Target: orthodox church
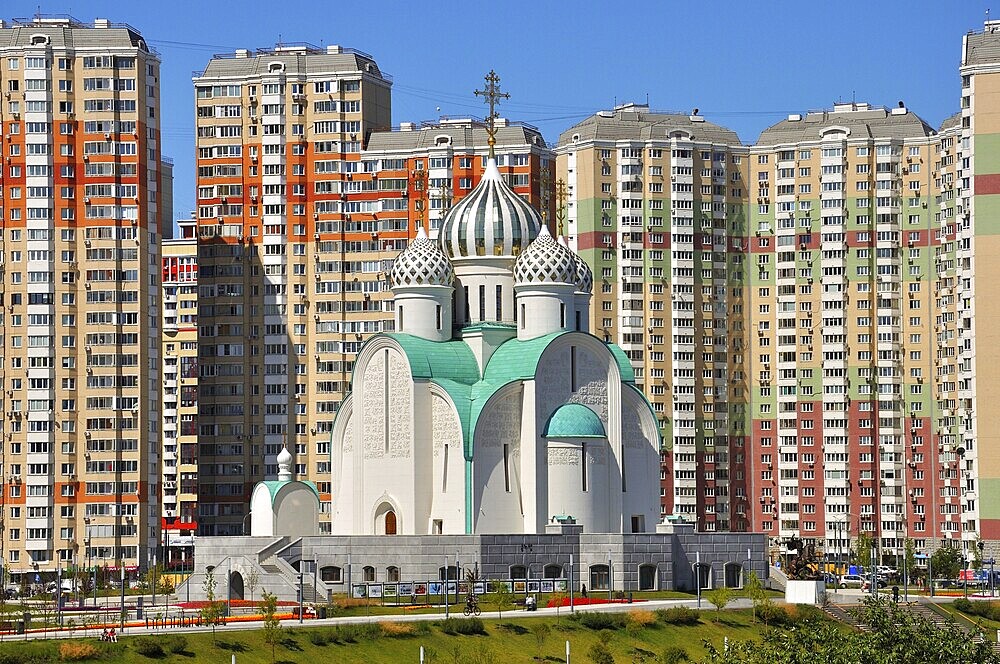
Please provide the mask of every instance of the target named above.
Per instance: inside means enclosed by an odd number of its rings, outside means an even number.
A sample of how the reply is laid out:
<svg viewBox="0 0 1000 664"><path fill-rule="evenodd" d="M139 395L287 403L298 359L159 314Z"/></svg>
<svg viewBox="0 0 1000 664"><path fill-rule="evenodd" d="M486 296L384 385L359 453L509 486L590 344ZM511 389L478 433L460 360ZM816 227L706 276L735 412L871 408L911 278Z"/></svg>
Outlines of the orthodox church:
<svg viewBox="0 0 1000 664"><path fill-rule="evenodd" d="M521 534L543 533L551 521L575 521L585 533L653 532L659 518L659 432L651 406L634 383L633 369L623 351L587 332L593 275L581 258L550 234L537 212L506 184L491 157L482 181L447 214L436 241L423 231L395 261L389 276L395 302L395 332L371 337L357 355L351 392L341 405L332 436L332 533L336 535Z"/></svg>

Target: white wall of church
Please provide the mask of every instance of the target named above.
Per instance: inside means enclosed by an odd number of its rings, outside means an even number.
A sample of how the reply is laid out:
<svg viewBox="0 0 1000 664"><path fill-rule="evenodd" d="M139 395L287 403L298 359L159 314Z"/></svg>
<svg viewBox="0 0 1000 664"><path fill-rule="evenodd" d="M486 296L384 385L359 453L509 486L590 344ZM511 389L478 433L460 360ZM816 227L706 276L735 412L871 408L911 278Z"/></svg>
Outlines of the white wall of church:
<svg viewBox="0 0 1000 664"><path fill-rule="evenodd" d="M541 529L555 515L566 514L575 516L586 532L621 532L625 521L622 513L623 499L621 471L621 448L622 388L617 364L607 347L592 336L581 334L567 334L556 339L544 352L539 361L535 377L537 440L540 452L539 477L549 476L544 498L540 499L537 529ZM566 403L578 403L586 406L595 412L604 425L607 436L607 441L587 440L586 459L579 455L578 462L587 464L587 487L583 488L583 467L566 468L567 452L561 451L549 458L548 443L541 435L549 418L556 409ZM652 503L658 502L658 489L646 498Z"/></svg>
<svg viewBox="0 0 1000 664"><path fill-rule="evenodd" d="M473 485L474 533L487 533L523 532L524 526L521 492L523 487L533 485L533 478L524 478L521 472L522 443L521 420L521 390L518 384L500 391L486 404L477 422L475 438L473 473Z"/></svg>
<svg viewBox="0 0 1000 664"><path fill-rule="evenodd" d="M418 482L418 487L426 486L426 494L433 497L425 526L427 534L436 534L438 527L442 534L465 534L465 461L460 421L453 404L444 392L435 386L428 385L431 405L427 410L431 423L426 430L430 435L432 446L426 457L431 465L431 471L422 477L430 478L430 487Z"/></svg>
<svg viewBox="0 0 1000 664"><path fill-rule="evenodd" d="M623 493L623 513L625 532L632 532L633 517L642 517L638 524L643 532L653 532L660 519L659 500L659 471L660 467L659 448L660 443L656 421L641 395L627 387L622 392L622 437L624 452L624 469L627 491Z"/></svg>

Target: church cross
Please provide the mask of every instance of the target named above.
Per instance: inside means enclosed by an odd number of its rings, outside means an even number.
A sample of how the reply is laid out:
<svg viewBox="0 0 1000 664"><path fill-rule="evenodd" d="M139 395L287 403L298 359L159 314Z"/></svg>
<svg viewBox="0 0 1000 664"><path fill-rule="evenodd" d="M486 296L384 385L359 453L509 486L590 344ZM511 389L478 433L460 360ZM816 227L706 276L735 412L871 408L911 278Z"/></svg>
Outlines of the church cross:
<svg viewBox="0 0 1000 664"><path fill-rule="evenodd" d="M499 84L500 79L493 69L485 77L485 83L484 90L475 90L474 95L484 97L485 101L489 106L489 113L486 130L488 135L489 157L494 159L495 155L496 132L495 121L499 116L496 112L496 105L500 99L509 99L510 95L507 93L500 92Z"/></svg>
<svg viewBox="0 0 1000 664"><path fill-rule="evenodd" d="M565 180L559 179L556 183L556 197L557 201L556 214L558 221L558 233L561 237L564 232L564 224L566 212L564 207L567 197L567 192Z"/></svg>

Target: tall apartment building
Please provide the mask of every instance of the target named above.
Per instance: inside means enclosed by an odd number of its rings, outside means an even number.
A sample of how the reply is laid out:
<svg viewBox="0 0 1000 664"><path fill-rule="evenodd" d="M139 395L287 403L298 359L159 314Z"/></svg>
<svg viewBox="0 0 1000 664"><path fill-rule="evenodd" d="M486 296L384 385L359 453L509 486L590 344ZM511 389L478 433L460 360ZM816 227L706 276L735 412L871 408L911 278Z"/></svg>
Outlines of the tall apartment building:
<svg viewBox="0 0 1000 664"><path fill-rule="evenodd" d="M194 80L196 99L199 266L199 324L198 477L199 533L217 535L243 533L250 490L257 481L277 476L276 456L285 444L294 456L297 476L322 479L320 490L325 504L329 499L329 438L337 402L326 397L341 394L349 378L348 356L360 345L360 337L341 323L343 311L362 312L370 307L363 283L380 289L395 247L371 251L371 232L360 230L375 210L376 201L349 200L350 195L361 191L362 145L371 130L390 127L390 80L365 53L339 47L281 46L274 49L215 57ZM352 321L360 333L374 328Z"/></svg>
<svg viewBox="0 0 1000 664"><path fill-rule="evenodd" d="M944 365L958 373L948 394L943 394L943 423L967 453L962 462L963 481L971 494L964 506L974 518L978 509L979 533L990 544L989 556L1000 556L1000 460L995 451L1000 443L1000 411L994 407L1000 397L997 354L1000 342L1000 299L996 295L1000 265L1000 139L1000 21L986 22L983 31L964 36L961 66L961 111L950 130L949 152L941 157L942 196L939 210L956 226L954 264L945 264L954 274L950 288L960 290L950 296L949 307L956 318L948 317L949 330L959 338L957 359L949 357ZM978 498L976 505L967 504Z"/></svg>
<svg viewBox="0 0 1000 664"><path fill-rule="evenodd" d="M3 156L0 168L0 348L0 489L0 553L8 571L17 574L51 572L74 565L143 567L151 560L159 531L159 233L163 221L159 134L159 59L135 28L99 19L87 25L68 18L0 21L0 130Z"/></svg>
<svg viewBox="0 0 1000 664"><path fill-rule="evenodd" d="M561 134L557 150L558 178L566 183L565 211L570 245L592 266L595 281L590 330L623 347L659 419L664 442L662 475L663 511L680 514L706 530L749 530L750 523L744 508L747 489L745 442L749 432L745 405L736 383L743 375L739 355L743 348L738 321L729 313L742 310L746 278L743 251L747 232L747 150L734 132L706 121L702 116L650 112L648 107L629 104L596 114Z"/></svg>
<svg viewBox="0 0 1000 664"><path fill-rule="evenodd" d="M935 549L942 540L976 540L976 511L967 511L964 466L975 464L975 445L962 449L954 417L958 334L956 307L956 221L952 198L955 139L950 129L940 134L902 105L890 110L847 102L825 112L794 115L764 131L751 151L752 212L747 305L750 332L745 362L753 432L750 453L754 526L781 539L797 535L818 542L830 556L845 555L858 534L869 536L884 556L902 554L905 539L912 539L917 550Z"/></svg>
<svg viewBox="0 0 1000 664"><path fill-rule="evenodd" d="M378 233L406 230L408 234L399 236L412 239L421 222L434 238L447 210L478 184L485 170L488 149L485 125L481 121L466 119L443 119L439 122L424 123L418 127L415 123L402 123L398 131L379 131L372 134L364 153L365 167L375 174L378 186L371 188L383 199L382 212L390 212L393 202L384 198L387 192L404 192L406 200L396 199L397 211L406 211L405 228L388 227L380 223ZM536 127L497 118L495 150L498 168L509 185L551 222L555 212L554 181L554 154Z"/></svg>
<svg viewBox="0 0 1000 664"><path fill-rule="evenodd" d="M162 241L162 397L162 528L163 564L172 569L189 567L193 557L193 536L197 530L198 514L198 311L197 221L189 218L178 221L178 237Z"/></svg>
<svg viewBox="0 0 1000 664"><path fill-rule="evenodd" d="M602 112L562 134L557 148L559 177L569 182L568 218L577 249L593 265L596 283L593 327L626 348L665 431L663 510L694 518L702 529L762 530L773 535L775 545L796 536L818 545L830 560L845 559L864 534L887 559L902 554L908 539L919 553L954 545L974 556L981 537L990 556L1000 553L1000 513L993 509L1000 486L1000 469L992 454L994 384L998 279L993 217L1000 201L1000 113L992 101L1000 90L1000 22L964 38L961 111L934 129L904 106L877 108L861 103L837 103L832 110L793 115L764 131L754 146L740 146L734 135L697 118L651 113L637 106Z"/></svg>
<svg viewBox="0 0 1000 664"><path fill-rule="evenodd" d="M201 534L242 534L249 491L257 481L277 475L276 456L285 444L294 455L297 476L317 482L326 517L329 507L329 438L336 412L348 388L355 355L369 335L393 329L393 310L386 278L393 259L415 235L420 222L434 229L449 205L474 187L482 175L487 146L485 129L469 119L390 129L390 79L366 53L334 47L287 46L215 59L195 79L198 130L199 356L197 524ZM552 204L551 153L535 128L504 122L498 150L506 161L503 171L518 192L535 204Z"/></svg>

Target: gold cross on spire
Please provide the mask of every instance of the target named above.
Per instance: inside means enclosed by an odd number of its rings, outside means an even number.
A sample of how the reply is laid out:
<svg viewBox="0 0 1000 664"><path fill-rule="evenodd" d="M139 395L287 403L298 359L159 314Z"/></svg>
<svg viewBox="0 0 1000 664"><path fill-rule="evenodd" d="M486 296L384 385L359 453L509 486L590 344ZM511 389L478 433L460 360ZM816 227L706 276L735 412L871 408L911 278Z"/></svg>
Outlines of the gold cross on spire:
<svg viewBox="0 0 1000 664"><path fill-rule="evenodd" d="M557 201L556 214L558 221L558 232L560 236L564 234L564 223L566 214L565 205L567 197L567 190L565 180L559 179L556 183L556 197Z"/></svg>
<svg viewBox="0 0 1000 664"><path fill-rule="evenodd" d="M500 99L509 99L510 95L507 93L500 92L499 84L500 79L493 69L485 77L485 83L484 90L475 90L474 95L485 97L485 101L489 106L489 114L486 120L487 124L486 130L488 135L489 157L494 159L495 155L496 132L495 121L499 116L496 110L496 105Z"/></svg>

